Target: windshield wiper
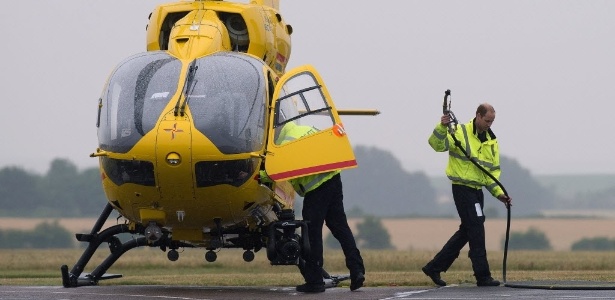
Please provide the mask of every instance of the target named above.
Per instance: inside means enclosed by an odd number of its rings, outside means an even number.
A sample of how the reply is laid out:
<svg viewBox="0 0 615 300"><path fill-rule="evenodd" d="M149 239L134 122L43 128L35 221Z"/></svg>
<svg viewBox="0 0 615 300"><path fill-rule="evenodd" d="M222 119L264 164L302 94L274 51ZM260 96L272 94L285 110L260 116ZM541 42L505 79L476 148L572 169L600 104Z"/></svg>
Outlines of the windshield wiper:
<svg viewBox="0 0 615 300"><path fill-rule="evenodd" d="M181 95L179 98L175 106L174 112L174 116L184 116L185 112L185 108L188 101L188 97L187 96L189 87L194 89L194 84L192 81L194 80L194 76L198 67L196 64L196 59L190 63L190 64L187 77L182 91L182 95L183 95L185 100L180 110Z"/></svg>

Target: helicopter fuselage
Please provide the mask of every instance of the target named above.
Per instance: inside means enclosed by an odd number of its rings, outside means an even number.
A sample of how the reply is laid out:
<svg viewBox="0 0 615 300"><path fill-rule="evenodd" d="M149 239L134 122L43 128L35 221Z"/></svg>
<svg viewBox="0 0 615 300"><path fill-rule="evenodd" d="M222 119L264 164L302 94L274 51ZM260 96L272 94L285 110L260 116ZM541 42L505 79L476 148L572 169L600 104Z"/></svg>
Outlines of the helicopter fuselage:
<svg viewBox="0 0 615 300"><path fill-rule="evenodd" d="M285 23L277 10L278 0L256 0L243 4L212 0L160 4L150 15L147 31L147 51L130 56L118 64L107 80L98 103L98 147L91 156L98 157L102 183L108 202L89 234L76 234L77 239L89 245L71 271L65 264L61 269L64 287L95 285L100 280L118 277L104 274L122 254L131 249L142 246L161 247L171 261L178 260L180 247L202 247L208 250L204 258L211 262L216 260L215 250L222 248L244 248L244 260L251 261L257 251L264 247L272 265L292 265L310 253L310 244L306 236L307 222L294 219L295 191L288 180L357 166L348 137L323 80L312 66L306 65L285 71L290 52L291 27ZM280 143L278 137L282 128L291 125L310 126L312 134L287 143ZM112 254L91 273L82 276L85 266L103 242L108 243ZM117 211L126 223L102 228L112 211ZM134 237L124 242L120 239L121 233L129 233ZM263 172L271 181L262 177Z"/></svg>

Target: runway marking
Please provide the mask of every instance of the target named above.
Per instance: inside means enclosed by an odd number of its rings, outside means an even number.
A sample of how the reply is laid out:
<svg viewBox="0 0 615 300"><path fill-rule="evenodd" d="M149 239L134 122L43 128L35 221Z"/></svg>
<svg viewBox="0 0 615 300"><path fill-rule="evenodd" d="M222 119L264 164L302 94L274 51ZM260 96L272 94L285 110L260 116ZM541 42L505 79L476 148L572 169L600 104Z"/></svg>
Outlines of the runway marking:
<svg viewBox="0 0 615 300"><path fill-rule="evenodd" d="M416 291L402 292L396 293L396 295L392 297L379 299L382 300L399 299L403 299L406 297L416 294L425 293L423 292L427 292L430 290L418 290Z"/></svg>
<svg viewBox="0 0 615 300"><path fill-rule="evenodd" d="M168 299L193 300L212 300L214 299L206 298L196 298L188 297L166 296L145 295L141 294L114 294L94 293L80 293L78 294L85 295L106 296L116 296L142 298L147 298ZM73 294L75 293L65 292L51 292L54 294Z"/></svg>
<svg viewBox="0 0 615 300"><path fill-rule="evenodd" d="M379 299L380 300L402 299L412 295L419 294L431 291L437 290L437 289L450 287L457 286L455 285L448 285L450 286L441 287L433 289L420 290L405 292L400 292L396 293L396 295L392 297Z"/></svg>

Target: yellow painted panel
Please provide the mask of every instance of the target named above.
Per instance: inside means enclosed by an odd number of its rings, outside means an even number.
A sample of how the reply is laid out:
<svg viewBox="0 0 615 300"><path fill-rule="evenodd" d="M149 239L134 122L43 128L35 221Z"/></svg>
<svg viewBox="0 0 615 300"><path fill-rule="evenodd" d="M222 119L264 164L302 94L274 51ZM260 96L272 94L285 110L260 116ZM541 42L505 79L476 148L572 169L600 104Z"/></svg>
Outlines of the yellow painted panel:
<svg viewBox="0 0 615 300"><path fill-rule="evenodd" d="M322 79L315 69L308 64L294 69L286 73L280 80L276 86L274 94L274 106L270 108L269 119L269 137L275 137L274 125L277 107L281 101L291 102L285 100L292 95L297 98L304 98L303 91L319 91L317 98L312 100L323 100L327 107L323 107L323 102L313 101L319 110L312 113L304 112L296 117L300 119L312 115L330 114L333 122L329 128L322 128L317 132L277 146L273 138L268 139L265 167L268 174L273 180L286 180L313 174L356 167L357 163L348 137L327 89ZM287 82L293 88L286 88ZM301 77L310 79L304 82ZM284 96L288 93L295 93Z"/></svg>
<svg viewBox="0 0 615 300"><path fill-rule="evenodd" d="M142 208L140 209L139 210L140 218L142 223L145 224L148 222L153 221L161 224L165 224L166 214L164 211L155 209L146 208Z"/></svg>

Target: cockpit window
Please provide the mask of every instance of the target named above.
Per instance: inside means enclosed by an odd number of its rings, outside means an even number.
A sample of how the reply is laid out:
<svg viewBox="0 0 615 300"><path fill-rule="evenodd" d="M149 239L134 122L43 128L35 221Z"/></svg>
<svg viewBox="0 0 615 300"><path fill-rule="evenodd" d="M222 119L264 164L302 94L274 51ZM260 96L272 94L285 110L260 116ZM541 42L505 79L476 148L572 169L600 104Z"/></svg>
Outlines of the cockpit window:
<svg viewBox="0 0 615 300"><path fill-rule="evenodd" d="M176 92L181 68L181 62L163 51L142 53L130 57L119 64L110 77L107 85L103 91L100 110L100 125L98 133L100 148L104 150L123 153L127 152L148 132L154 128L164 108Z"/></svg>
<svg viewBox="0 0 615 300"><path fill-rule="evenodd" d="M196 129L206 136L222 153L231 154L250 152L261 149L264 145L265 107L266 101L265 76L263 70L263 63L247 55L239 53L221 53L200 58L195 62L196 74L187 90L187 101Z"/></svg>

